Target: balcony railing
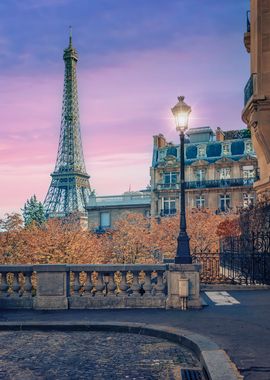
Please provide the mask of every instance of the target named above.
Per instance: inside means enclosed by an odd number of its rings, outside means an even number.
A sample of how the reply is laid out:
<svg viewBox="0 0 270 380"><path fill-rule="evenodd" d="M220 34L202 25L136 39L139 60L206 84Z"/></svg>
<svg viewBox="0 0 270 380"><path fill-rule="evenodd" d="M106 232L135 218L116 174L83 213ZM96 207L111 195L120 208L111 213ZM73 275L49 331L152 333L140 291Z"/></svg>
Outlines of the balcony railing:
<svg viewBox="0 0 270 380"><path fill-rule="evenodd" d="M254 182L254 178L234 178L232 179L226 179L214 180L196 181L186 182L186 189L205 188L218 188L229 187L248 186L252 186Z"/></svg>
<svg viewBox="0 0 270 380"><path fill-rule="evenodd" d="M250 10L248 10L246 16L246 30L248 34L250 31Z"/></svg>
<svg viewBox="0 0 270 380"><path fill-rule="evenodd" d="M150 193L142 193L134 194L130 193L132 194L127 194L111 196L96 196L90 197L90 199L87 207L88 209L90 208L103 207L127 205L127 206L132 205L138 205L138 204L142 205L146 205L150 204L151 200L151 196Z"/></svg>
<svg viewBox="0 0 270 380"><path fill-rule="evenodd" d="M255 180L256 180L253 176L252 178L241 178L225 179L213 180L193 181L189 181L185 183L185 187L186 189L207 188L218 188L229 187L248 186L252 186ZM157 188L158 190L179 189L179 184L157 184Z"/></svg>
<svg viewBox="0 0 270 380"><path fill-rule="evenodd" d="M249 101L252 96L254 92L254 74L252 74L249 79L244 89L244 105L246 105L248 101Z"/></svg>
<svg viewBox="0 0 270 380"><path fill-rule="evenodd" d="M160 212L160 216L166 216L175 215L176 213L176 209L174 208L170 208L172 209L162 209Z"/></svg>
<svg viewBox="0 0 270 380"><path fill-rule="evenodd" d="M159 183L161 184L157 184L157 188L158 190L167 189L179 189L179 183Z"/></svg>

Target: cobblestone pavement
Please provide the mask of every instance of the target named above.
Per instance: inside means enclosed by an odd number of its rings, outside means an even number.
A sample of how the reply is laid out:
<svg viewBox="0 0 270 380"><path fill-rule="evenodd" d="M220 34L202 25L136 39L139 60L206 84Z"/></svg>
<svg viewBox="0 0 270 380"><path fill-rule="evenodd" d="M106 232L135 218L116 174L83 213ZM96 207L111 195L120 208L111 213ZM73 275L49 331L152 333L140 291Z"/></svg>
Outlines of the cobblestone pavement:
<svg viewBox="0 0 270 380"><path fill-rule="evenodd" d="M136 379L175 379L179 377L181 367L201 367L191 351L177 344L158 338L131 334L107 332L61 332L57 331L43 332L39 331L13 332L2 332L0 334L0 379L18 380L61 379L87 379L104 380L125 379L129 380Z"/></svg>

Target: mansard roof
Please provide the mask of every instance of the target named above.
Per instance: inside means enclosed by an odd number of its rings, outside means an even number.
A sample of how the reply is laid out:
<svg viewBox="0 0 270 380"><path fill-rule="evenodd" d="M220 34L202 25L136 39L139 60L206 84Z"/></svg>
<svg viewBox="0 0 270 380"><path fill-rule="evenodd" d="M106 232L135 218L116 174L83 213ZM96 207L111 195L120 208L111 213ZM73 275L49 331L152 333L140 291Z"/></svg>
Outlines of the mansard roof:
<svg viewBox="0 0 270 380"><path fill-rule="evenodd" d="M240 131L229 131L223 132L225 138L222 142L217 140L192 142L186 141L185 146L185 163L188 165L193 165L197 163L201 166L203 161L205 165L208 163L226 163L224 162L232 163L239 160L246 161L250 160L257 161L255 152L248 152L246 149L247 143L251 143L251 140L249 136L249 131L244 130ZM168 143L159 148L154 146L153 162L152 165L154 167L179 162L179 145L170 143ZM205 151L199 153L199 147L204 147ZM228 139L229 136L232 139ZM199 160L202 163L198 163ZM204 127L205 131L206 127Z"/></svg>

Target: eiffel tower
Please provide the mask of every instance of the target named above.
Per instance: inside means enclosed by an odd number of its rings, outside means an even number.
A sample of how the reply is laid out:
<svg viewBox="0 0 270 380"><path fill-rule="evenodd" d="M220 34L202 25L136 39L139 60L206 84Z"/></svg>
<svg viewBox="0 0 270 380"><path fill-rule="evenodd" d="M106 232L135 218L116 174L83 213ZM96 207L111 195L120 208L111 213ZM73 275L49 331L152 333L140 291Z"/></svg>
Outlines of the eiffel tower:
<svg viewBox="0 0 270 380"><path fill-rule="evenodd" d="M78 53L72 45L72 35L70 30L69 45L64 51L65 73L61 125L60 138L56 163L54 171L51 175L52 178L50 186L44 202L44 206L45 212L48 217L66 216L74 212L86 213L85 206L87 205L91 191L89 181L89 176L86 171L81 140L79 113L78 97L76 73L76 67L78 59Z"/></svg>

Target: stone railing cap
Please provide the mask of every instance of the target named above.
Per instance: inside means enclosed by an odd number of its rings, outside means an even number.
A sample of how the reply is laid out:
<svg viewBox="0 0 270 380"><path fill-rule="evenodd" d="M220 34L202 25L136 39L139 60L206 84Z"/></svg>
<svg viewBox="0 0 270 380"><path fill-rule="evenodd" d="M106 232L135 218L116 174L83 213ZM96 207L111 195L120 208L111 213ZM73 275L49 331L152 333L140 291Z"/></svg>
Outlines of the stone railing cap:
<svg viewBox="0 0 270 380"><path fill-rule="evenodd" d="M33 270L33 266L31 265L0 265L0 272L32 272Z"/></svg>
<svg viewBox="0 0 270 380"><path fill-rule="evenodd" d="M126 271L166 271L167 269L167 265L163 264L91 264L89 265L69 265L69 269L72 271L100 271L105 272Z"/></svg>
<svg viewBox="0 0 270 380"><path fill-rule="evenodd" d="M37 272L65 272L69 271L69 266L65 264L38 264L40 265L35 265L33 266L33 270Z"/></svg>

